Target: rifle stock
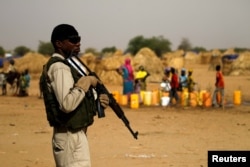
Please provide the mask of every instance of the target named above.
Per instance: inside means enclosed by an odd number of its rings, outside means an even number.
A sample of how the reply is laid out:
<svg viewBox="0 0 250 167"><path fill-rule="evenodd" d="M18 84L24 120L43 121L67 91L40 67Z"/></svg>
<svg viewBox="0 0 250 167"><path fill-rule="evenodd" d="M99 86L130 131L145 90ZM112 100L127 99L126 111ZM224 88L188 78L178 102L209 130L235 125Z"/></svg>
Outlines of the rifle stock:
<svg viewBox="0 0 250 167"><path fill-rule="evenodd" d="M107 94L109 98L109 105L113 111L114 111L118 118L120 118L133 136L136 140L138 137L138 131L134 132L130 126L129 120L126 117L122 109L116 101L112 94L111 94L103 84L97 84L96 89L97 94ZM94 76L98 79L100 80L98 76L93 72L76 56L71 56L73 57L68 58L68 62L83 76L87 76L90 75ZM104 109L103 108L100 104L99 100L97 100L97 107L98 117L100 118L105 117Z"/></svg>

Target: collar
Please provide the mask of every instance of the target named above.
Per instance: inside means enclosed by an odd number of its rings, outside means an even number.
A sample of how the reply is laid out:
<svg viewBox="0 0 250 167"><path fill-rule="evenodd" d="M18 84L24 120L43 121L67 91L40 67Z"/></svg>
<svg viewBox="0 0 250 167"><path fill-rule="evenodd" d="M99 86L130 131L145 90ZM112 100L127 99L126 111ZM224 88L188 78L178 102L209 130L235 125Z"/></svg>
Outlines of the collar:
<svg viewBox="0 0 250 167"><path fill-rule="evenodd" d="M58 57L64 60L66 59L60 54L58 53L53 53L52 57Z"/></svg>

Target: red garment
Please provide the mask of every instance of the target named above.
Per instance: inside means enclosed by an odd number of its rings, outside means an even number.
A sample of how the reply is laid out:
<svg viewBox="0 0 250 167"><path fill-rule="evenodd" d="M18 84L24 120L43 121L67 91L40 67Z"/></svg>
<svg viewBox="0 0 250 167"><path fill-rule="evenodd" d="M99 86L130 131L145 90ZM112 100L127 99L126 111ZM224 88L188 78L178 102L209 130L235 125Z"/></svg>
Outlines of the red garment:
<svg viewBox="0 0 250 167"><path fill-rule="evenodd" d="M128 80L134 80L134 78L133 69L131 65L131 61L128 57L126 60L125 58L125 65L124 65L128 71Z"/></svg>
<svg viewBox="0 0 250 167"><path fill-rule="evenodd" d="M171 82L170 83L172 88L178 88L179 86L178 75L174 73L175 74L172 74Z"/></svg>
<svg viewBox="0 0 250 167"><path fill-rule="evenodd" d="M224 86L224 79L221 71L218 71L216 74L216 81L215 86L219 88L224 88L225 84Z"/></svg>

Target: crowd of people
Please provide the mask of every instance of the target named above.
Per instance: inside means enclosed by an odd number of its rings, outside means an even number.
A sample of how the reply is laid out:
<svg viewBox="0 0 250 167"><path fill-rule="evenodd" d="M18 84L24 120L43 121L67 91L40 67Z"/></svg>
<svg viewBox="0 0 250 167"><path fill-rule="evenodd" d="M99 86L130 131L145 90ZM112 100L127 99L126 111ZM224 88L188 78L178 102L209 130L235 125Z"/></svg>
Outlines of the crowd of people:
<svg viewBox="0 0 250 167"><path fill-rule="evenodd" d="M7 95L7 84L11 85L10 86L9 89L11 92L11 94L22 97L24 96L28 96L29 93L28 90L30 86L30 81L31 77L28 69L26 69L22 72L20 73L15 66L15 61L12 59L9 60L9 65L6 71L1 71L0 74L0 86L2 91L2 95Z"/></svg>
<svg viewBox="0 0 250 167"><path fill-rule="evenodd" d="M191 100L190 99L190 93L197 91L197 85L198 83L194 81L193 74L193 69L188 69L182 68L179 73L177 69L173 67L169 67L164 70L164 75L162 79L161 88L161 92L169 92L170 102L170 106L176 106L180 103L181 97L179 97L179 92L187 91L189 95L187 101ZM130 99L130 95L133 93L140 93L140 91L147 91L147 84L146 79L150 74L143 66L139 66L139 68L134 72L131 64L131 60L127 57L124 64L117 70L121 75L123 79L123 94L128 96L128 102ZM212 106L217 107L222 107L223 105L222 101L224 100L224 82L223 75L221 71L221 66L217 64L216 68L215 89L212 96ZM222 100L218 102L217 96L219 92ZM191 104L186 104L189 105Z"/></svg>
<svg viewBox="0 0 250 167"><path fill-rule="evenodd" d="M179 90L180 92L184 91L184 90L189 92L190 93L194 91L195 90L194 88L196 84L192 76L193 72L191 68L190 70L189 68L188 73L185 68L182 68L179 76L178 74L178 70L173 67L169 67L171 68L166 68L164 72L164 77L163 75L162 82L165 84L162 84L162 91L165 92L169 92L170 101L170 105L175 105L179 104L180 100L180 98L178 92Z"/></svg>
<svg viewBox="0 0 250 167"><path fill-rule="evenodd" d="M179 77L178 75L178 71L173 67L169 68L166 68L164 72L164 76L162 80L164 84L162 84L162 91L167 92L169 92L170 101L170 105L176 105L180 104L180 98L178 94L178 91L187 91L189 96L188 97L188 102L190 99L190 93L191 93L198 90L195 89L195 85L197 85L197 82L195 82L192 75L193 75L193 70L189 69L187 72L185 68L182 68ZM215 89L212 96L212 106L215 107L223 107L224 95L224 80L223 75L221 71L221 66L217 64L216 68ZM219 92L221 99L219 102L217 97ZM191 104L186 104L189 105Z"/></svg>

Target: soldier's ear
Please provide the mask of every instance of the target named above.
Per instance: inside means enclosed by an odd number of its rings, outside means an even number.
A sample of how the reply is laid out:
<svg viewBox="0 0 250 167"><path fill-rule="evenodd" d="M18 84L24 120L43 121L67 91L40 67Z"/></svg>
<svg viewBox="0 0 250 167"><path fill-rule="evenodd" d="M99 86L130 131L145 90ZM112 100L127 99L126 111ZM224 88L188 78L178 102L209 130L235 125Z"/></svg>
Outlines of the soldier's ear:
<svg viewBox="0 0 250 167"><path fill-rule="evenodd" d="M57 39L55 43L57 47L57 48L61 48L62 46L62 41L58 40Z"/></svg>

